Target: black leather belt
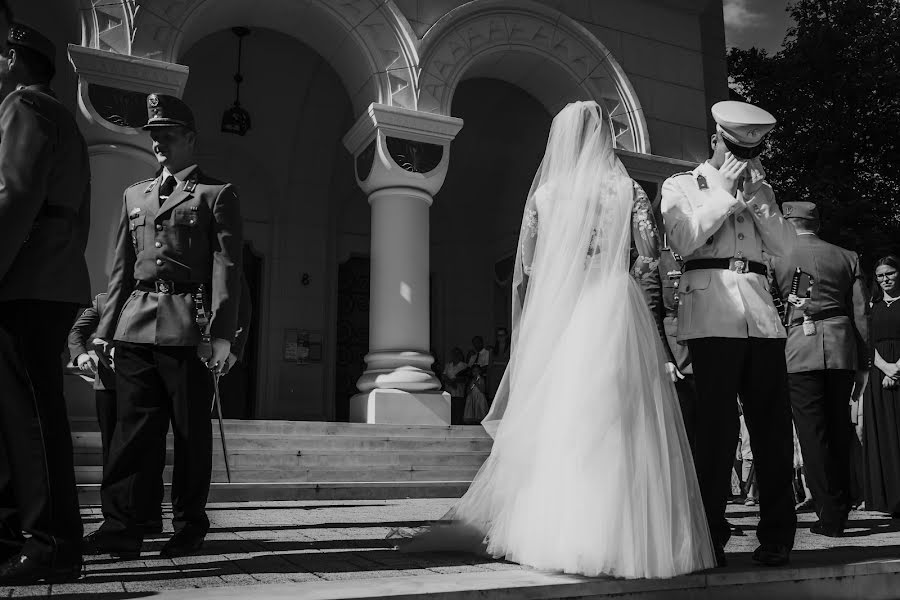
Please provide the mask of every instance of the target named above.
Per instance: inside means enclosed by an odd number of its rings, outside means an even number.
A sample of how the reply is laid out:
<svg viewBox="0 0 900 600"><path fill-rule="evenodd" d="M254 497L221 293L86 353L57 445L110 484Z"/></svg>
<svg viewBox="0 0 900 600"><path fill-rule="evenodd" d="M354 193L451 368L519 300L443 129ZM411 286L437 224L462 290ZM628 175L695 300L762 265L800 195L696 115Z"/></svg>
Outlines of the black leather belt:
<svg viewBox="0 0 900 600"><path fill-rule="evenodd" d="M730 270L741 273L749 272L767 276L767 268L765 264L758 262L736 257L732 258L712 259L697 259L686 261L683 269L685 272L693 270L704 269L721 269Z"/></svg>
<svg viewBox="0 0 900 600"><path fill-rule="evenodd" d="M196 282L188 282L165 280L140 281L136 284L135 289L141 291L150 292L154 292L162 294L185 294L194 293L201 284Z"/></svg>
<svg viewBox="0 0 900 600"><path fill-rule="evenodd" d="M834 308L832 309L828 309L807 315L810 320L815 321L820 321L835 317L844 316L848 316L844 310L840 308ZM790 326L802 325L804 318L802 317L792 319Z"/></svg>

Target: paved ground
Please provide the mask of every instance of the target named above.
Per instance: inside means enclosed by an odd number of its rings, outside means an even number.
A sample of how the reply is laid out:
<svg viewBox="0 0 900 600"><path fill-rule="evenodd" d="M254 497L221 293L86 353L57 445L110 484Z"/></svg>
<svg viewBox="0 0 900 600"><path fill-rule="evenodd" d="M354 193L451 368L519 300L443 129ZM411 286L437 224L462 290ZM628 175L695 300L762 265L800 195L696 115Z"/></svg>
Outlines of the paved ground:
<svg viewBox="0 0 900 600"><path fill-rule="evenodd" d="M89 557L84 578L73 584L0 589L0 597L42 597L113 600L144 597L160 590L273 583L286 583L478 572L521 569L518 565L459 554L401 555L393 550L391 542L385 539L393 527L416 527L441 516L453 502L449 499L413 500L237 503L217 504L210 506L212 529L202 552L197 556L172 560L161 559L156 555L167 535L146 541L140 560L116 561L107 556ZM876 513L854 512L852 526L845 537L837 540L809 534L808 529L815 515L803 513L792 563L795 567L847 563L885 558L900 558L900 522ZM729 510L732 523L742 526L746 535L733 537L728 547L731 571L753 569L749 554L756 546L754 527L758 521L758 510L734 504ZM99 508L83 509L87 533L99 526Z"/></svg>

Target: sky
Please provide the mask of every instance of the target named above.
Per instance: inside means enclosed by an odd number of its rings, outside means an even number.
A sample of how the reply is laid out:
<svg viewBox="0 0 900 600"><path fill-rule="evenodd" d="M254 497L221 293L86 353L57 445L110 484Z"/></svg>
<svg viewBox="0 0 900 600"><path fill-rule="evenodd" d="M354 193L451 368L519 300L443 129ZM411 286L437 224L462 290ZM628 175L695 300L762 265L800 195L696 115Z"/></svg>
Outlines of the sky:
<svg viewBox="0 0 900 600"><path fill-rule="evenodd" d="M755 46L767 50L770 55L780 50L787 30L791 23L790 17L785 10L789 0L723 0L724 17L727 48L734 46L745 49Z"/></svg>

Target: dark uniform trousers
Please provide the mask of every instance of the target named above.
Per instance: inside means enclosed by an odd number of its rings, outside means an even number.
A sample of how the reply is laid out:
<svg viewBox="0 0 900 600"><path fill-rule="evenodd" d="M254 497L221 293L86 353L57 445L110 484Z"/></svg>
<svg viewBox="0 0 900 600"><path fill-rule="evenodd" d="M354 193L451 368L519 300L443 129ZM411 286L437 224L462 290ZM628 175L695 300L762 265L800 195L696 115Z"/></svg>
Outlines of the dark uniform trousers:
<svg viewBox="0 0 900 600"><path fill-rule="evenodd" d="M171 421L174 438L174 452L178 456L172 478L173 525L176 532L189 526L203 536L210 527L205 508L210 486L212 462L212 435L209 400L212 395L212 376L198 357L196 346L164 346L116 342L116 357L118 426L113 437L109 461L104 469L103 510L108 517L103 531L126 538L139 540L143 537L136 516L152 514L159 506L158 492L166 458L166 434Z"/></svg>
<svg viewBox="0 0 900 600"><path fill-rule="evenodd" d="M789 374L791 400L797 434L804 454L804 467L809 488L819 508L819 517L823 523L843 527L850 510L850 477L851 437L855 435L848 417L848 403L854 384L855 372L851 370L828 369Z"/></svg>
<svg viewBox="0 0 900 600"><path fill-rule="evenodd" d="M63 366L61 354L70 327L78 311L78 304L30 299L0 302L0 387L3 395L0 410L0 543L20 547L23 554L45 561L81 555L81 537L83 533L75 482L72 441L63 391ZM19 530L31 534L27 541L22 540Z"/></svg>
<svg viewBox="0 0 900 600"><path fill-rule="evenodd" d="M696 454L697 416L697 391L696 382L692 374L684 374L684 378L680 379L675 382L675 387L678 398L686 434L687 436L692 453Z"/></svg>
<svg viewBox="0 0 900 600"><path fill-rule="evenodd" d="M0 104L0 313L0 482L0 537L40 563L72 566L80 560L82 528L75 483L71 434L63 392L63 359L66 337L80 306L90 301L90 281L84 255L90 227L90 166L88 150L75 118L46 85L32 85L14 90Z"/></svg>
<svg viewBox="0 0 900 600"><path fill-rule="evenodd" d="M731 530L725 516L736 442L739 436L739 423L735 398L740 396L751 441L759 493L760 519L757 533L760 544L780 544L792 549L796 525L792 481L793 440L786 366L784 356L785 340L757 338L711 338L689 339L688 346L692 357L697 391L695 452L694 457L700 488L713 541L716 545L724 546L730 536Z"/></svg>

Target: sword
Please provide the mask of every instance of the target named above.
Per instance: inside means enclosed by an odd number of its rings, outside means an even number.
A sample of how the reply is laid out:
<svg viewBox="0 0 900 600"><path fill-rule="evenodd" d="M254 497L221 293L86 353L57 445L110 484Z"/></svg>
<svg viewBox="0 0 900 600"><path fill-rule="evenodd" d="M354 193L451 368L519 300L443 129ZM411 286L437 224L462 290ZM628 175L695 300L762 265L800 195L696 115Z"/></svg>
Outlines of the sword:
<svg viewBox="0 0 900 600"><path fill-rule="evenodd" d="M217 415L224 460L226 469L226 473L228 482L232 482L224 428L222 415L219 386L219 381L220 375L217 373L213 373L214 392L212 402L216 410Z"/></svg>
<svg viewBox="0 0 900 600"><path fill-rule="evenodd" d="M192 295L194 303L195 319L200 329L201 339L198 349L198 355L205 364L212 357L211 338L207 328L209 320L205 305L205 286L202 284L197 287ZM220 373L211 371L214 390L211 409L215 407L217 415L228 483L232 482L223 423L219 388L219 381Z"/></svg>

